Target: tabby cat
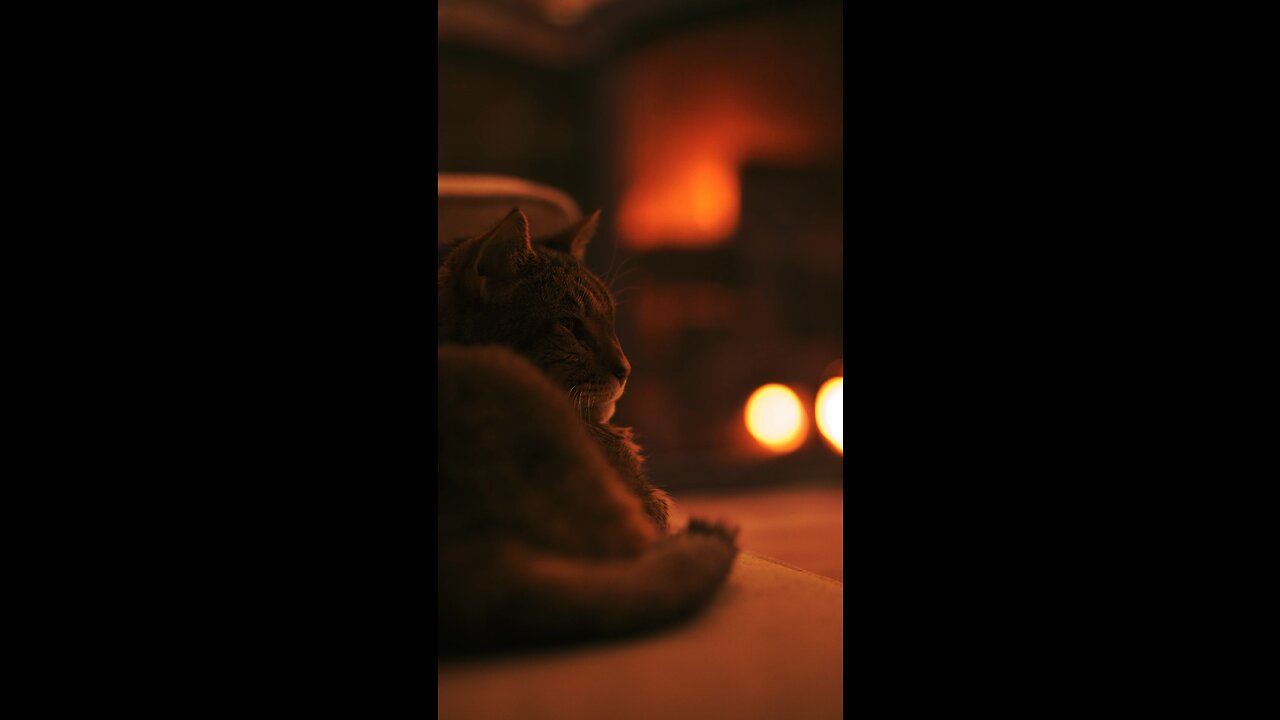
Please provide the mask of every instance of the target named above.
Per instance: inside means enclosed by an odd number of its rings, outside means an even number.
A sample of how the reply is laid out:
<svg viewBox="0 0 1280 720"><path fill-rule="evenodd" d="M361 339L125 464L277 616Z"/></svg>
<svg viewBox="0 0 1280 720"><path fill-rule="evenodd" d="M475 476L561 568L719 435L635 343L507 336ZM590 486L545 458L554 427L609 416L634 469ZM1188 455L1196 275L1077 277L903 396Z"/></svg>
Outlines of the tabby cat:
<svg viewBox="0 0 1280 720"><path fill-rule="evenodd" d="M727 576L736 553L736 527L694 519L683 531L668 534L668 498L645 478L642 457L629 429L609 424L631 369L614 332L614 300L605 285L580 262L595 229L599 211L554 235L531 239L526 217L515 208L489 232L449 245L438 272L438 584L439 651L451 653L608 638L672 623L704 606Z"/></svg>

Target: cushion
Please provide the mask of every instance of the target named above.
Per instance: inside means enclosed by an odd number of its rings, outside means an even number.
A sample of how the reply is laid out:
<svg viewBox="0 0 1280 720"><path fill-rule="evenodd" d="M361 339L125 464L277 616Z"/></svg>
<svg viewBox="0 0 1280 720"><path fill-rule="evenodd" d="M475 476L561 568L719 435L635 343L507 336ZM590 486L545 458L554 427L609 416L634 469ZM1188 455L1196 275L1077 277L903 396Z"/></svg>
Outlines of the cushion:
<svg viewBox="0 0 1280 720"><path fill-rule="evenodd" d="M438 245L460 238L478 235L488 230L515 207L519 207L529 220L532 235L547 234L561 229L571 222L581 218L580 208L568 195L557 189L522 179L503 175L439 173L438 178Z"/></svg>
<svg viewBox="0 0 1280 720"><path fill-rule="evenodd" d="M487 659L441 663L438 668L438 716L452 720L519 718L526 720L672 720L717 718L794 720L843 717L843 583L745 551L740 554L726 585L705 611L684 624L658 633L609 644Z"/></svg>

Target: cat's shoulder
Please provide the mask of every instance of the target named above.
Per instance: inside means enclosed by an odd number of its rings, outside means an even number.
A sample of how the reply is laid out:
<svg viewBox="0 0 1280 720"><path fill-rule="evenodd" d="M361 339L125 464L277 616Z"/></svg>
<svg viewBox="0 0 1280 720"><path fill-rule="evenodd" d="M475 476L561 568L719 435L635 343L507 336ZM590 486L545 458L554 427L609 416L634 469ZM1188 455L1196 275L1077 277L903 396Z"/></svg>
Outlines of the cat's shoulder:
<svg viewBox="0 0 1280 720"><path fill-rule="evenodd" d="M472 367L499 370L513 369L518 371L534 367L530 361L505 346L497 345L485 345L473 346L448 343L439 343L438 348L438 360L442 367Z"/></svg>
<svg viewBox="0 0 1280 720"><path fill-rule="evenodd" d="M439 344L438 349L439 382L446 383L451 381L466 380L503 385L535 386L555 394L559 392L541 370L525 357L506 347L497 345L468 346L452 344Z"/></svg>
<svg viewBox="0 0 1280 720"><path fill-rule="evenodd" d="M587 439L575 409L566 394L530 361L506 347L438 345L438 379L437 388L439 412L449 418L450 426L469 432L488 433L499 427L509 438L519 435L518 427L536 426L542 428L565 428L564 432L573 432L575 441Z"/></svg>

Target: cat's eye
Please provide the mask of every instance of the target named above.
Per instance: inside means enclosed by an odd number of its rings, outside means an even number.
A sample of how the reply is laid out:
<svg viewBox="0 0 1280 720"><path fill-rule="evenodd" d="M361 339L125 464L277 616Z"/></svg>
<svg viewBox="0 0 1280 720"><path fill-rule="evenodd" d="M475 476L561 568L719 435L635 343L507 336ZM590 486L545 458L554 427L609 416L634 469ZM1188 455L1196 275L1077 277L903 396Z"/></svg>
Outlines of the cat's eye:
<svg viewBox="0 0 1280 720"><path fill-rule="evenodd" d="M579 335L582 328L582 324L577 318L571 317L564 317L559 320L559 324L575 335Z"/></svg>

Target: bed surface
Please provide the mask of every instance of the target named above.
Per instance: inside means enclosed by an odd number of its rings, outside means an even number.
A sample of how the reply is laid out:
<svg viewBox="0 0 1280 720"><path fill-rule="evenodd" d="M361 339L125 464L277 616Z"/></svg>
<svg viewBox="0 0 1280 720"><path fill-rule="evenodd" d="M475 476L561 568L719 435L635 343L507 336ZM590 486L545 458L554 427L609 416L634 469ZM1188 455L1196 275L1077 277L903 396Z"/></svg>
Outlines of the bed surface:
<svg viewBox="0 0 1280 720"><path fill-rule="evenodd" d="M703 614L682 625L657 634L611 644L477 661L445 663L438 667L438 714L451 720L518 718L530 720L642 720L779 719L800 720L843 717L843 583L748 552L740 555L725 588Z"/></svg>
<svg viewBox="0 0 1280 720"><path fill-rule="evenodd" d="M725 588L706 611L683 625L655 634L610 644L441 665L438 671L438 710L441 717L460 720L475 718L618 719L813 718L839 718L843 709L843 488L830 483L733 491L674 492L673 521L680 526L691 515L731 518L740 525L739 545L743 548Z"/></svg>

